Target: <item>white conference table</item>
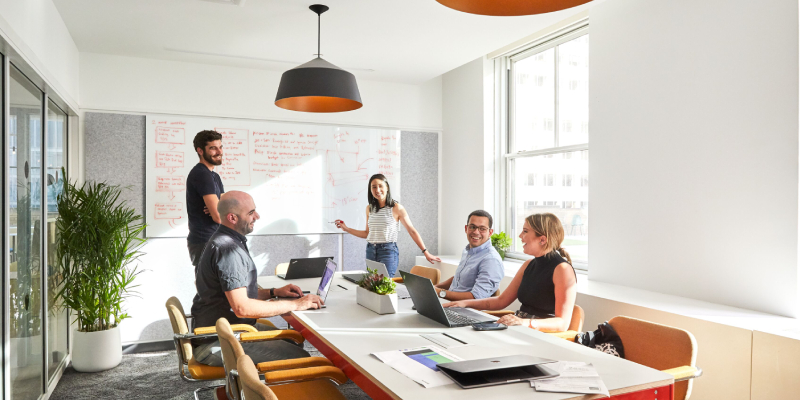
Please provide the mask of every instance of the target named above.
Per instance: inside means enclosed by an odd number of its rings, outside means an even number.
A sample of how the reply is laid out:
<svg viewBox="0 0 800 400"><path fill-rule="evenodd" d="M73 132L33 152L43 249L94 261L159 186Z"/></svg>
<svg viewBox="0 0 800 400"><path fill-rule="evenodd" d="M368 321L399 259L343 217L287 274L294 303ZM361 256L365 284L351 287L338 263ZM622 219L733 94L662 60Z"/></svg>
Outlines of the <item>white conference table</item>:
<svg viewBox="0 0 800 400"><path fill-rule="evenodd" d="M598 396L537 392L526 382L465 390L454 384L426 389L372 356L374 352L404 349L434 344L419 334L446 332L474 345L447 349L452 353L466 360L518 354L524 354L564 361L580 361L593 363L614 399L634 400L643 399L672 400L674 382L671 375L524 327L510 327L506 330L483 332L475 331L470 327L448 328L421 315L411 308L413 304L410 299L398 299L399 311L395 314L379 315L357 304L355 299L356 285L342 278L336 273L324 309L293 312L283 315L284 319L339 368L373 399L438 399L485 400L495 398L530 398L549 400L602 398ZM315 294L320 278L299 279L286 281L274 276L257 278L259 285L264 288L279 287L292 283Z"/></svg>

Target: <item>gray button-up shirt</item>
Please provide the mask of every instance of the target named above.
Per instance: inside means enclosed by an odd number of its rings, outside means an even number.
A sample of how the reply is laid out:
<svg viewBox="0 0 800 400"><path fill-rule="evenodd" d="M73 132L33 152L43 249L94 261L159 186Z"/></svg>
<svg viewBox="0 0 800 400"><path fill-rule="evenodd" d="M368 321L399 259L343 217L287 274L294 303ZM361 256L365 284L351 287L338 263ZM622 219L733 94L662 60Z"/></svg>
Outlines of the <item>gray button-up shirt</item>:
<svg viewBox="0 0 800 400"><path fill-rule="evenodd" d="M193 328L200 327L214 326L219 318L224 317L232 324L254 324L257 320L246 318L238 318L232 310L225 293L241 287L245 287L249 298L256 299L258 295L257 278L257 269L250 255L246 243L248 238L221 224L206 245L197 267L196 280L197 295L194 297L191 312L193 316Z"/></svg>
<svg viewBox="0 0 800 400"><path fill-rule="evenodd" d="M452 282L448 290L458 292L471 292L476 300L489 297L498 290L500 282L504 275L504 266L501 258L499 254L491 244L490 239L482 245L472 249L468 244L462 254L462 256Z"/></svg>

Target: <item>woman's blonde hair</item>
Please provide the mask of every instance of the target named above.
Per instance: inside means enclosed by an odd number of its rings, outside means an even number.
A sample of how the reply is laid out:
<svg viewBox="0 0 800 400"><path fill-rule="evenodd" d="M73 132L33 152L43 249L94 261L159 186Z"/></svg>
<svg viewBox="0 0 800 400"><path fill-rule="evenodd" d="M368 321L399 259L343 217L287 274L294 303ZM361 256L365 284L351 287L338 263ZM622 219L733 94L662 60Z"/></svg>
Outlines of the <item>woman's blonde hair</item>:
<svg viewBox="0 0 800 400"><path fill-rule="evenodd" d="M543 213L529 215L525 220L534 231L537 236L544 236L548 239L545 245L545 254L549 254L554 251L558 251L567 261L568 263L572 264L571 257L561 245L565 235L563 227L558 217L551 213Z"/></svg>

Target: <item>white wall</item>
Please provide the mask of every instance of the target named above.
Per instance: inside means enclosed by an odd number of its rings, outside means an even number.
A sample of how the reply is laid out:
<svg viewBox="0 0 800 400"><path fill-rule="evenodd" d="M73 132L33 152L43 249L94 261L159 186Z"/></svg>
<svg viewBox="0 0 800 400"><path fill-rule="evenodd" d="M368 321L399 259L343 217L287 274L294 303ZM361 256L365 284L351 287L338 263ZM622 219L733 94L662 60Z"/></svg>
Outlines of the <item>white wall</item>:
<svg viewBox="0 0 800 400"><path fill-rule="evenodd" d="M79 52L57 9L51 0L0 0L0 33L48 83L69 105L77 110L79 94Z"/></svg>
<svg viewBox="0 0 800 400"><path fill-rule="evenodd" d="M278 71L250 69L89 53L81 53L81 107L86 110L166 113L329 123L391 127L413 130L436 131L441 130L441 79L437 78L418 85L370 81L358 77L358 82L364 107L353 112L325 114L302 113L281 109L273 104L282 72Z"/></svg>
<svg viewBox="0 0 800 400"><path fill-rule="evenodd" d="M688 0L657 1L609 0L590 10L591 210L590 279L793 317L798 315L798 1L734 2L723 0L692 1Z"/></svg>
<svg viewBox="0 0 800 400"><path fill-rule="evenodd" d="M486 117L484 79L488 72L490 80L493 72L485 67L485 62L482 57L442 75L442 184L440 247L440 254L451 255L459 255L467 243L464 228L468 214L477 209L485 209L493 214L491 201L492 193L485 188L487 183L491 186L490 178L493 172L493 165L491 147L493 137L487 137L486 126L491 127L491 118Z"/></svg>

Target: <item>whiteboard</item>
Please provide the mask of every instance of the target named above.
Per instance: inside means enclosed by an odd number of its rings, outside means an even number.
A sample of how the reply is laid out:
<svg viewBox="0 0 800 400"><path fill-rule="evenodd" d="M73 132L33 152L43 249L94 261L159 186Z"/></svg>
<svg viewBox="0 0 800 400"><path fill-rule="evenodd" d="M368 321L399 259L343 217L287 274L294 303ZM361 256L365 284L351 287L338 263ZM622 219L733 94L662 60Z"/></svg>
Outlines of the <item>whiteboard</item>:
<svg viewBox="0 0 800 400"><path fill-rule="evenodd" d="M366 226L365 210L367 205L368 179L372 174L381 173L387 176L393 198L400 199L400 130L246 120L157 115L146 115L146 237L186 237L188 233L188 217L185 209L186 177L199 160L191 142L198 131L210 129L223 134L223 164L214 168L221 178L225 191L240 190L252 195L261 218L256 222L253 234L287 234L342 233L331 221L342 219L351 227L362 229Z"/></svg>

